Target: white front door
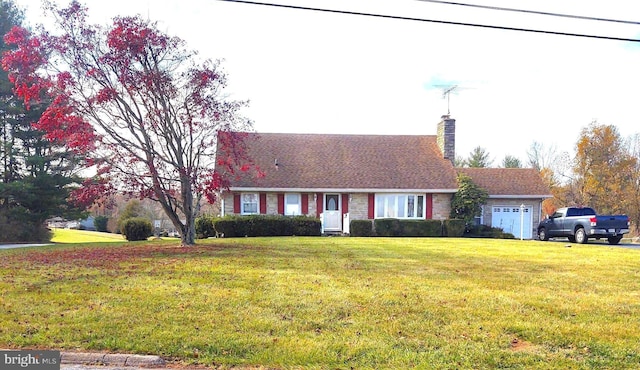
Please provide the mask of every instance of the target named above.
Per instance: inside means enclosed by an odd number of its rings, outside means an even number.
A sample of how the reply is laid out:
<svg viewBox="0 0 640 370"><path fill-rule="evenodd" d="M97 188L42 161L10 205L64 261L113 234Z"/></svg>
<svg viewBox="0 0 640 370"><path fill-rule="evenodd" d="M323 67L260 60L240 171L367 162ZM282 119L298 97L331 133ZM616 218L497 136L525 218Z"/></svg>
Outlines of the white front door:
<svg viewBox="0 0 640 370"><path fill-rule="evenodd" d="M522 210L520 206L494 206L492 210L492 219L491 226L502 228L504 232L513 234L515 238L519 239L521 235L521 222L523 225L522 237L525 239L531 239L533 226L532 225L532 207L526 205Z"/></svg>
<svg viewBox="0 0 640 370"><path fill-rule="evenodd" d="M324 230L322 231L342 231L342 219L340 203L340 194L325 194L324 199L323 222Z"/></svg>

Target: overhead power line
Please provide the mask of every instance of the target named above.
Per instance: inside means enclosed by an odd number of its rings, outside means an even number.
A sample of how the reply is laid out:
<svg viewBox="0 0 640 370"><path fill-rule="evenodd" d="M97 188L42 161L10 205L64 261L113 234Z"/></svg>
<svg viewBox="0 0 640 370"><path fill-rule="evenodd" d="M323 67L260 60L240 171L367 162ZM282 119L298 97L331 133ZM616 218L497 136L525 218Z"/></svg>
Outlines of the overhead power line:
<svg viewBox="0 0 640 370"><path fill-rule="evenodd" d="M443 20L421 18L389 15L341 10L319 8L261 2L248 0L217 0L217 1L255 5L291 9L321 12L327 13L351 15L363 16L398 20L424 22L440 24L463 26L502 30L554 35L576 37L606 40L632 42L640 42L640 39L627 38L588 34L574 33L523 28L500 26L462 22L447 21Z"/></svg>
<svg viewBox="0 0 640 370"><path fill-rule="evenodd" d="M577 19L595 21L618 23L636 25L640 25L640 22L605 18L594 17L548 12L509 8L490 6L463 3L439 0L417 0L417 1L450 5L469 7L492 10L505 11L541 15L559 17Z"/></svg>

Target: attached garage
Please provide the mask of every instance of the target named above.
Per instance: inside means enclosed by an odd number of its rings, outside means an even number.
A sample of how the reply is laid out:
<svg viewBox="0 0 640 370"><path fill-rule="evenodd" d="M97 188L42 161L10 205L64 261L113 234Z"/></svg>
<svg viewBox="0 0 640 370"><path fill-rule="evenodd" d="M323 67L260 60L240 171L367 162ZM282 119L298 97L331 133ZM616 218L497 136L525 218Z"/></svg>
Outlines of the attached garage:
<svg viewBox="0 0 640 370"><path fill-rule="evenodd" d="M525 239L531 239L532 237L533 224L532 223L533 207L529 206L522 207L518 206L496 206L498 205L492 207L492 215L491 226L502 228L504 232L513 234L516 238L520 238L521 234L521 224L524 225L522 236Z"/></svg>

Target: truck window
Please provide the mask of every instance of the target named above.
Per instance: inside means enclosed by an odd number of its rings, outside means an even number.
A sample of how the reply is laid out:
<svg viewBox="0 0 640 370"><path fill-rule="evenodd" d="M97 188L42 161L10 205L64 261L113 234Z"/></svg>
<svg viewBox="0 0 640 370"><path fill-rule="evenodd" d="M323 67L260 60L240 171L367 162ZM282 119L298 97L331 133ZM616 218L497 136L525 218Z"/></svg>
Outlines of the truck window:
<svg viewBox="0 0 640 370"><path fill-rule="evenodd" d="M583 216L594 216L596 215L595 211L591 208L583 208Z"/></svg>
<svg viewBox="0 0 640 370"><path fill-rule="evenodd" d="M580 209L576 208L569 208L567 211L567 217L576 216L580 216Z"/></svg>
<svg viewBox="0 0 640 370"><path fill-rule="evenodd" d="M558 218L562 217L562 213L558 212L556 212L550 217L553 218Z"/></svg>

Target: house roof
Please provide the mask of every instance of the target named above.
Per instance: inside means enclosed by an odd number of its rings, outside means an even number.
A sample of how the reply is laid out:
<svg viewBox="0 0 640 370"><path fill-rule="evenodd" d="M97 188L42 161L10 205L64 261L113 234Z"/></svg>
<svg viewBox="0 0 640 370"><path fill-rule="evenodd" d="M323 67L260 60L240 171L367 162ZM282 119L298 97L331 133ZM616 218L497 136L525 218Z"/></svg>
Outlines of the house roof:
<svg viewBox="0 0 640 370"><path fill-rule="evenodd" d="M489 193L490 197L544 198L551 197L550 190L543 182L538 170L527 168L455 168L459 173L463 173L470 177L475 184L484 189Z"/></svg>
<svg viewBox="0 0 640 370"><path fill-rule="evenodd" d="M262 178L246 173L231 179L231 190L246 189L269 189L283 191L288 189L309 190L323 190L383 191L404 190L454 192L457 188L455 169L449 160L444 159L437 145L435 135L393 135L389 136L377 135L301 134L265 133L250 133L245 141L248 155L265 174Z"/></svg>

